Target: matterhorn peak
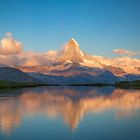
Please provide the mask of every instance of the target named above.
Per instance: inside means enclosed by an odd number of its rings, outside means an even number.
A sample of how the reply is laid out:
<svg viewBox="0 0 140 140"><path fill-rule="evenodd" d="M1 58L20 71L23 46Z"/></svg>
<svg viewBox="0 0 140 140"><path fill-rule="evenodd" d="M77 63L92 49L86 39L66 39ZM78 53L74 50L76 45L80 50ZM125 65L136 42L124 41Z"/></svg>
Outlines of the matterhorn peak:
<svg viewBox="0 0 140 140"><path fill-rule="evenodd" d="M69 40L75 42L77 41L73 38L72 38Z"/></svg>
<svg viewBox="0 0 140 140"><path fill-rule="evenodd" d="M69 42L70 43L72 43L76 45L79 45L75 39L73 38L71 38Z"/></svg>
<svg viewBox="0 0 140 140"><path fill-rule="evenodd" d="M72 48L73 47L77 48L76 47L80 49L80 47L77 41L73 38L69 39L71 40L65 45L70 47Z"/></svg>
<svg viewBox="0 0 140 140"><path fill-rule="evenodd" d="M72 41L77 41L73 38L71 38Z"/></svg>
<svg viewBox="0 0 140 140"><path fill-rule="evenodd" d="M83 54L81 50L80 51L80 47L76 40L74 38L70 39L70 40L65 46L63 52L62 61L67 61L67 60L72 62L73 63L78 63L83 62L83 59L82 54Z"/></svg>

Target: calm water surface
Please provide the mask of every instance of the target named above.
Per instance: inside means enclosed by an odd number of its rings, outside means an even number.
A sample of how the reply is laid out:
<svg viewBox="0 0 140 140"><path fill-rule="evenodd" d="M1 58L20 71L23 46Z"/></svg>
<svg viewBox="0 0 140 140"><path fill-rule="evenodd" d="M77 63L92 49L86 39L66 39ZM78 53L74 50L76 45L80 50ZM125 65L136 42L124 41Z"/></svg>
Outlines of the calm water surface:
<svg viewBox="0 0 140 140"><path fill-rule="evenodd" d="M30 88L11 90L0 90L0 140L140 140L140 90L128 90L116 89L112 87L100 87L102 88L94 87L40 87L38 88Z"/></svg>

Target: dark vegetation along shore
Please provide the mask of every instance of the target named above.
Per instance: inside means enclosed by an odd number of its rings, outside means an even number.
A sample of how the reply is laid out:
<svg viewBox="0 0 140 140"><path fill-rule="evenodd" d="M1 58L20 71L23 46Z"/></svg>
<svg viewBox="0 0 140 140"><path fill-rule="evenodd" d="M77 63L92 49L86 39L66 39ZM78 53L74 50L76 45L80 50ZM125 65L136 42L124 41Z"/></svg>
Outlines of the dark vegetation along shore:
<svg viewBox="0 0 140 140"><path fill-rule="evenodd" d="M1 89L8 88L18 88L27 87L31 87L44 86L44 84L36 83L22 83L18 82L6 81L0 81L0 87Z"/></svg>
<svg viewBox="0 0 140 140"><path fill-rule="evenodd" d="M127 81L119 82L115 83L115 87L123 88L130 89L140 89L140 80L135 80L137 81L133 81L129 82Z"/></svg>
<svg viewBox="0 0 140 140"><path fill-rule="evenodd" d="M91 83L87 84L89 83L85 84L76 84L66 85L69 86L98 86L96 87L105 86L114 86L118 88L131 89L140 89L140 80L136 80L138 81L132 81L130 82L126 81L120 82L116 82L114 85L112 84L96 83L92 83L94 84ZM15 88L31 87L44 86L63 86L61 85L51 85L40 83L24 83L18 82L6 81L0 80L0 89Z"/></svg>
<svg viewBox="0 0 140 140"><path fill-rule="evenodd" d="M140 80L135 80L137 81L132 81L128 82L128 81L117 82L114 84L99 83L91 83L87 84L89 83L85 84L72 84L68 86L95 86L99 87L104 86L113 86L117 88L130 89L140 89Z"/></svg>
<svg viewBox="0 0 140 140"><path fill-rule="evenodd" d="M89 83L85 84L71 84L67 86L95 86L99 87L104 86L113 86L111 84L101 83Z"/></svg>

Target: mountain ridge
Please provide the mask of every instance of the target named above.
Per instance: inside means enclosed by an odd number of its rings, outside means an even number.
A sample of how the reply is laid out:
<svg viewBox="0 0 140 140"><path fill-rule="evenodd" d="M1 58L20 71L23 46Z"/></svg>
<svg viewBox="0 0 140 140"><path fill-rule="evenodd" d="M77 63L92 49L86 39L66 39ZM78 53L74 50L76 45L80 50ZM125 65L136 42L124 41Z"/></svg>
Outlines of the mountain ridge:
<svg viewBox="0 0 140 140"><path fill-rule="evenodd" d="M138 80L140 79L140 75L136 74L130 74L120 67L117 67L103 63L99 58L95 57L84 52L80 49L80 45L72 38L65 46L62 50L58 51L58 55L50 65L46 65L32 66L31 67L27 66L15 66L15 68L20 70L30 76L36 79L38 79L46 84L51 84L51 85L55 84L62 85L83 84L98 84L96 83L114 84L115 82L126 81L131 81Z"/></svg>

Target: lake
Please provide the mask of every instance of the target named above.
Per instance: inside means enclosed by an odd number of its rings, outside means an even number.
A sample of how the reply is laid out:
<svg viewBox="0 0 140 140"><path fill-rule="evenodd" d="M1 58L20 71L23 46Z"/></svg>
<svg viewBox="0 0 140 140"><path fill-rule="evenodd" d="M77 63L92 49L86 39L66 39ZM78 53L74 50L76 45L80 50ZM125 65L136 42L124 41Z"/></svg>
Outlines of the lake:
<svg viewBox="0 0 140 140"><path fill-rule="evenodd" d="M113 87L37 87L35 88L14 89L8 90L0 90L0 140L140 140L140 90L117 89Z"/></svg>

